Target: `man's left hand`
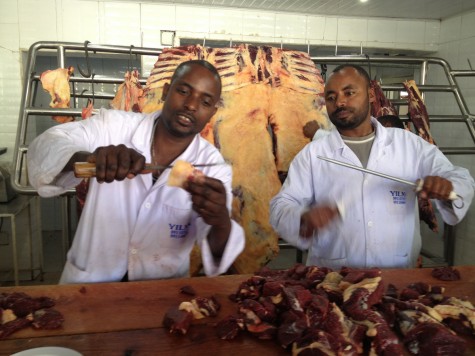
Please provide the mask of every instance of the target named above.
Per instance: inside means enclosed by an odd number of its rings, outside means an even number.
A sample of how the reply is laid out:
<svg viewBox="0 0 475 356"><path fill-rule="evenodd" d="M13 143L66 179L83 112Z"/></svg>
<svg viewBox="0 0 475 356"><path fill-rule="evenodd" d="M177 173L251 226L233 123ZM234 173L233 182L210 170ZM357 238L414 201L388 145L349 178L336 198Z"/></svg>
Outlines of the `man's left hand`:
<svg viewBox="0 0 475 356"><path fill-rule="evenodd" d="M444 200L449 200L449 194L453 191L453 187L452 183L448 180L444 178L437 176L428 176L424 178L422 189L419 193L419 196L423 198L435 199Z"/></svg>
<svg viewBox="0 0 475 356"><path fill-rule="evenodd" d="M207 224L219 227L228 227L230 223L230 219L226 203L226 191L222 181L206 176L202 179L192 181L188 181L185 188L191 195L194 210L200 215Z"/></svg>

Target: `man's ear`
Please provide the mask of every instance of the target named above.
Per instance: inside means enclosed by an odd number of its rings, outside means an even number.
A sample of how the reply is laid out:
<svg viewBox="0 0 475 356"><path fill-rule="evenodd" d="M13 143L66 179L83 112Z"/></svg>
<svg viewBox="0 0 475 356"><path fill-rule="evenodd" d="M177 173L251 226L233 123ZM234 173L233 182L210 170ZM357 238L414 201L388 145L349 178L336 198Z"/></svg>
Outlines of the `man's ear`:
<svg viewBox="0 0 475 356"><path fill-rule="evenodd" d="M170 86L170 84L169 83L165 83L163 87L161 100L164 101L165 101L166 97L167 97Z"/></svg>
<svg viewBox="0 0 475 356"><path fill-rule="evenodd" d="M375 102L376 99L374 89L370 87L368 90L369 98L369 102L371 103Z"/></svg>

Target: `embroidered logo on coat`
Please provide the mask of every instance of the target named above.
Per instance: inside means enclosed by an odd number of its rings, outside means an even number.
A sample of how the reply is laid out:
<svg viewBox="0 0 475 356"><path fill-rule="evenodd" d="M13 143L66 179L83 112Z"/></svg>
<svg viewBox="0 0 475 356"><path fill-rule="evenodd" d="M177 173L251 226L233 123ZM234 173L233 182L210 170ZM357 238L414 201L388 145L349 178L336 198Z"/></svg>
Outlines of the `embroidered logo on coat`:
<svg viewBox="0 0 475 356"><path fill-rule="evenodd" d="M393 204L401 205L402 204L406 204L406 192L404 191L390 191L393 201Z"/></svg>
<svg viewBox="0 0 475 356"><path fill-rule="evenodd" d="M170 237L172 238L176 238L178 239L186 237L188 233L189 228L191 224L189 223L184 225L182 224L169 224L170 233Z"/></svg>

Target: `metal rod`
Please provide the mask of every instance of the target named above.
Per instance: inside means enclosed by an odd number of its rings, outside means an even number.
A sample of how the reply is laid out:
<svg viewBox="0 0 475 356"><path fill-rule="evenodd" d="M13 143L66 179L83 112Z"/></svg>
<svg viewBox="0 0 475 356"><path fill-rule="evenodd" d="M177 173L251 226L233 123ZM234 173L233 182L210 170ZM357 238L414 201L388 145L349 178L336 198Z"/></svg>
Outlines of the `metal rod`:
<svg viewBox="0 0 475 356"><path fill-rule="evenodd" d="M95 75L94 78L94 82L96 83L111 84L121 84L124 82L124 78L110 77L99 75ZM75 83L90 83L92 82L91 78L75 77L70 77L69 81ZM140 79L139 82L144 85L146 84L147 80L145 79ZM39 81L40 77L39 75L35 75L32 79Z"/></svg>
<svg viewBox="0 0 475 356"><path fill-rule="evenodd" d="M350 164L336 160L321 156L317 155L318 158L339 165L344 166L348 168L354 169L362 172L367 173L388 179L402 183L408 185L415 187L418 185L414 182L399 178L393 176L378 172L367 169Z"/></svg>

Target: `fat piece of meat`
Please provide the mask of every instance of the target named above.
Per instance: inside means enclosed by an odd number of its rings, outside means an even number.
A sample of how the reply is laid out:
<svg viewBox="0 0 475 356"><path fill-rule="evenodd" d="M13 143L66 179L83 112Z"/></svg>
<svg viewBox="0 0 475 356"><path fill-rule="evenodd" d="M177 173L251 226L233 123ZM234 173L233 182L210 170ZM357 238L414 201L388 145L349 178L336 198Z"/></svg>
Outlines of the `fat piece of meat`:
<svg viewBox="0 0 475 356"><path fill-rule="evenodd" d="M216 146L233 168L233 188L232 217L243 226L246 236L245 250L237 259L232 268L235 273L253 273L273 259L278 252L278 237L269 223L269 201L281 188L280 172L284 177L292 159L310 140L303 135L303 126L310 121L315 121L324 129L330 127L322 99L323 81L314 63L306 53L264 46L241 45L230 48L208 48L197 45L165 49L159 57L147 81L140 103L141 112L152 112L162 107L162 90L165 83L169 82L176 67L182 62L193 59L205 59L216 67L221 77L223 90L221 106L201 133L203 137ZM201 268L199 249L194 248L190 265L190 273L195 276Z"/></svg>
<svg viewBox="0 0 475 356"><path fill-rule="evenodd" d="M143 91L142 86L139 81L139 73L137 69L132 71L127 71L124 76L125 80L119 87L117 91L116 95L112 101L111 100L110 106L114 109L126 111L140 112L139 98L143 95Z"/></svg>
<svg viewBox="0 0 475 356"><path fill-rule="evenodd" d="M47 70L40 75L40 80L44 90L50 94L51 98L50 107L55 108L70 108L70 94L69 79L75 69L71 66L67 68L60 68L53 70ZM74 118L70 116L53 116L53 119L59 123L74 121Z"/></svg>

